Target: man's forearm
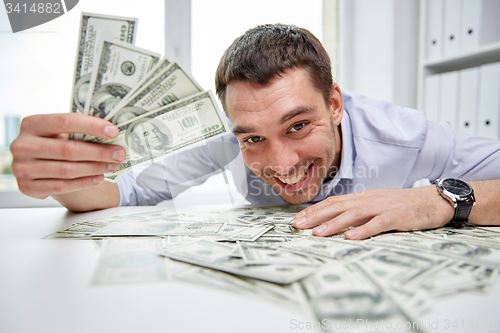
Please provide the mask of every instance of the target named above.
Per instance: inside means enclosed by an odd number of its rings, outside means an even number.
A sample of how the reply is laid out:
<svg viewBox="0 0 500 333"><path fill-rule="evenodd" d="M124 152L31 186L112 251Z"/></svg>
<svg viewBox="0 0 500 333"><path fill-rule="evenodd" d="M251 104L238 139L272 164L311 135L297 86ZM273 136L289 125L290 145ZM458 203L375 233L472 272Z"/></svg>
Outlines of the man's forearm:
<svg viewBox="0 0 500 333"><path fill-rule="evenodd" d="M469 223L480 225L500 225L500 180L492 180L488 181L469 182L473 188L476 201L476 205L472 207L469 219Z"/></svg>
<svg viewBox="0 0 500 333"><path fill-rule="evenodd" d="M117 185L115 184L104 181L98 185L90 188L78 191L57 195L52 195L53 198L71 211L82 212L108 208L115 207L119 205L119 193Z"/></svg>

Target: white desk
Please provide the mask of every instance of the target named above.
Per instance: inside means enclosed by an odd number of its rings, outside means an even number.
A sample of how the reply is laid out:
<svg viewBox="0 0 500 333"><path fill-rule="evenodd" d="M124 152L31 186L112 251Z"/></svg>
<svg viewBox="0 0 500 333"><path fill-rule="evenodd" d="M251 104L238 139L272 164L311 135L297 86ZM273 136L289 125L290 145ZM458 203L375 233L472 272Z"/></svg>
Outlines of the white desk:
<svg viewBox="0 0 500 333"><path fill-rule="evenodd" d="M89 283L99 255L91 242L82 240L41 240L47 235L73 223L116 215L123 215L161 209L161 207L122 207L82 214L69 213L63 208L0 209L0 333L21 332L73 332L218 332L312 332L308 330L293 329L290 323L293 318L299 323L313 320L304 315L263 300L178 282L94 287ZM419 320L424 323L439 321L439 329L429 332L476 332L481 331L478 327L465 329L445 328L445 320L465 320L466 325L472 319L483 322L497 320L496 329L483 330L489 332L500 332L500 281L487 294L463 293L438 301L431 312Z"/></svg>

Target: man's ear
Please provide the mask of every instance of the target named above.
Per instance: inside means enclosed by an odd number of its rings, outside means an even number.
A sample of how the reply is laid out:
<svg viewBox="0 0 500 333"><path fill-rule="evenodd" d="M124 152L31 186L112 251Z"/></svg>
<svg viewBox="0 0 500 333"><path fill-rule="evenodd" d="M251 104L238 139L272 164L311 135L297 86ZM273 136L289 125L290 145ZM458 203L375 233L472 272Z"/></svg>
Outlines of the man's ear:
<svg viewBox="0 0 500 333"><path fill-rule="evenodd" d="M332 117L332 123L335 127L336 126L340 125L343 115L343 109L344 111L342 94L340 88L337 83L333 82L330 91L330 109Z"/></svg>

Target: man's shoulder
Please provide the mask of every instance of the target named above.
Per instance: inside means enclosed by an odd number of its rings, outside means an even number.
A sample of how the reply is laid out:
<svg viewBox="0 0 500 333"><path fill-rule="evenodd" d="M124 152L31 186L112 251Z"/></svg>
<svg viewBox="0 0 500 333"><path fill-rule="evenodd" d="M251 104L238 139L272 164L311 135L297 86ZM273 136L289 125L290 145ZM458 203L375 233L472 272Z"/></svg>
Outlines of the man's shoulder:
<svg viewBox="0 0 500 333"><path fill-rule="evenodd" d="M345 112L348 114L351 124L353 139L369 140L386 144L418 148L422 146L427 132L427 120L425 112L403 107L396 104L375 99L342 89Z"/></svg>

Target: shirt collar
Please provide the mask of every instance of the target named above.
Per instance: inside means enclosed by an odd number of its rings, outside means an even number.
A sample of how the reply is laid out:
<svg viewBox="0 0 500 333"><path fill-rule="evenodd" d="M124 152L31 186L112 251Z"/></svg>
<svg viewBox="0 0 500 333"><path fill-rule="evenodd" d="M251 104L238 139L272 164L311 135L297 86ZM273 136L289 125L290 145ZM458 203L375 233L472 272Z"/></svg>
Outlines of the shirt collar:
<svg viewBox="0 0 500 333"><path fill-rule="evenodd" d="M314 201L320 201L326 198L332 190L339 182L342 179L353 179L354 150L352 132L350 119L348 113L344 110L343 117L341 123L342 140L341 163L339 170L333 178L323 183L320 193Z"/></svg>

